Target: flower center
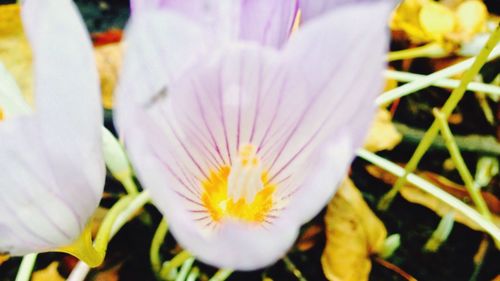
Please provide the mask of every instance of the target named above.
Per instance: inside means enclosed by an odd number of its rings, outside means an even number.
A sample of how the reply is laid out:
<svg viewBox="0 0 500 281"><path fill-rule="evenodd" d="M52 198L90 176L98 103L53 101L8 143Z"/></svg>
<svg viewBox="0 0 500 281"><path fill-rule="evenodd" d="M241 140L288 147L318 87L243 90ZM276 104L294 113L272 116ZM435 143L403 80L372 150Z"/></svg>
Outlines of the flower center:
<svg viewBox="0 0 500 281"><path fill-rule="evenodd" d="M224 218L231 218L249 222L263 222L273 206L273 194L276 187L272 184L268 183L267 172L263 169L259 158L256 154L256 149L254 145L247 144L240 147L238 158L231 166L222 166L217 171L212 171L207 179L202 182L203 192L202 197L202 201L214 221L218 222Z"/></svg>

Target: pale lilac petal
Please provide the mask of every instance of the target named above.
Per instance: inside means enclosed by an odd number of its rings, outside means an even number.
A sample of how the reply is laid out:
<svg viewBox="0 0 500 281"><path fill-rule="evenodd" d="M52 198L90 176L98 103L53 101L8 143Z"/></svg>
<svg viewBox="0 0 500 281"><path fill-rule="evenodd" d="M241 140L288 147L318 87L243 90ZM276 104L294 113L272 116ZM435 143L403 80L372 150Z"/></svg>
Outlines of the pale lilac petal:
<svg viewBox="0 0 500 281"><path fill-rule="evenodd" d="M298 1L290 0L276 0L272 1L266 0L259 0L247 1L241 0L240 32L239 39L244 40L248 40L257 42L262 45L266 46L281 47L289 38L296 16L298 9Z"/></svg>
<svg viewBox="0 0 500 281"><path fill-rule="evenodd" d="M300 0L300 4L299 4L301 12L301 22L307 22L310 20L320 16L344 5L362 5L366 3L371 3L379 1L380 2L384 0ZM346 25L351 25L355 24L355 21L345 22ZM391 2L391 0L386 0L386 2Z"/></svg>
<svg viewBox="0 0 500 281"><path fill-rule="evenodd" d="M257 226L240 224L236 222L224 222L218 230L213 231L214 225L208 220L202 219L208 214L195 211L203 209L199 204L187 201L188 192L182 195L183 190L175 187L180 185L178 177L183 175L171 173L164 161L169 161L170 153L167 147L169 143L165 141L164 136L152 126L150 120L144 119L144 114L136 114L135 123L131 126L136 129L127 131L127 145L132 161L137 169L138 175L144 187L150 191L153 202L158 206L167 219L171 230L179 243L203 262L222 268L232 268L240 270L252 270L268 265L282 257L296 239L299 227L295 221L284 219L278 220L264 226Z"/></svg>
<svg viewBox="0 0 500 281"><path fill-rule="evenodd" d="M234 40L244 40L253 41L266 46L281 47L288 38L295 19L298 8L298 0L254 0L250 1L244 0L158 0L143 1L137 0L131 2L132 10L136 13L146 10L168 10L178 12L195 21L213 38L219 41ZM166 31L164 36L170 36Z"/></svg>
<svg viewBox="0 0 500 281"><path fill-rule="evenodd" d="M168 93L171 82L184 75L184 71L192 64L203 57L207 48L209 39L194 22L178 14L167 11L149 10L132 18L126 31L127 51L127 58L121 76L126 78L121 79L127 85L119 84L134 93L132 97L143 104L151 104L164 95ZM136 80L145 82L149 88L141 91L134 91Z"/></svg>
<svg viewBox="0 0 500 281"><path fill-rule="evenodd" d="M88 185L86 189L93 192L93 197L99 197L102 192L104 175L105 171L103 166L101 128L103 117L98 76L94 60L90 38L74 4L70 1L64 0L39 1L29 0L22 5L23 21L33 50L34 64L36 111L37 116L40 120L41 133L52 149L48 152L55 163L66 162L71 158L71 163L78 175L84 178ZM75 176L75 179L68 178L68 185L74 181L82 180Z"/></svg>
<svg viewBox="0 0 500 281"><path fill-rule="evenodd" d="M293 92L293 98L303 101L285 123L275 126L274 131L282 130L269 142L272 146L263 149L272 160L271 174L278 181L286 179L290 174L294 174L294 169L300 169L304 162L313 150L334 132L346 128L352 136L353 147L359 147L363 141L369 122L373 115L375 107L373 102L377 94L381 93L383 80L381 75L385 65L384 59L388 41L388 35L385 23L389 9L387 3L374 3L362 5L344 6L305 26L294 35L285 49L285 55L288 67L297 71L289 84L289 91ZM356 25L346 28L345 21L354 18L358 19Z"/></svg>
<svg viewBox="0 0 500 281"><path fill-rule="evenodd" d="M34 252L40 252L71 243L79 234L87 222L89 216L95 208L99 199L91 190L79 189L82 185L72 186L70 181L64 181L56 174L66 174L65 177L79 176L68 168L57 166L52 167L50 151L54 150L45 145L39 124L33 117L21 117L0 122L0 135L2 142L0 149L0 185L2 189L0 200L0 251L8 252L12 255L22 255Z"/></svg>
<svg viewBox="0 0 500 281"><path fill-rule="evenodd" d="M36 0L26 0L23 5L23 18L34 52L36 109L33 114L23 117L11 118L0 122L0 138L2 142L0 149L0 210L0 251L7 251L14 255L44 251L66 245L76 239L99 203L104 184L105 171L101 148L102 143L101 136L102 108L100 104L99 86L89 37L72 1L66 0L50 0L41 2Z"/></svg>

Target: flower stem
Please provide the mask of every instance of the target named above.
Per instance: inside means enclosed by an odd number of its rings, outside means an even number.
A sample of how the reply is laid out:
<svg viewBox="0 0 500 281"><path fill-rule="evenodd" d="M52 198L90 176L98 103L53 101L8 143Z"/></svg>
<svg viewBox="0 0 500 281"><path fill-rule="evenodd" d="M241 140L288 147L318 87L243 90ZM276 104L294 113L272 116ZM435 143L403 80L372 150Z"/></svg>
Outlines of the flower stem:
<svg viewBox="0 0 500 281"><path fill-rule="evenodd" d="M302 273L296 266L289 258L290 257L286 256L283 259L283 260L287 269L300 281L307 281L307 280L303 275Z"/></svg>
<svg viewBox="0 0 500 281"><path fill-rule="evenodd" d="M37 255L36 253L32 253L24 256L21 262L15 281L29 281L36 261Z"/></svg>
<svg viewBox="0 0 500 281"><path fill-rule="evenodd" d="M474 209L443 190L415 174L410 173L406 175L409 182L418 188L430 194L461 213L466 217L475 222L494 239L498 246L500 246L500 229L493 223L487 220ZM396 164L377 155L363 149L360 149L357 153L359 157L401 178L407 171Z"/></svg>
<svg viewBox="0 0 500 281"><path fill-rule="evenodd" d="M167 222L164 218L160 223L153 237L150 249L150 260L153 270L155 273L159 273L161 269L161 258L159 253L161 245L163 244L165 237L168 232L168 224Z"/></svg>
<svg viewBox="0 0 500 281"><path fill-rule="evenodd" d="M467 91L481 92L488 95L493 98L500 98L500 87L498 86L477 82L470 82L467 87ZM393 79L402 82L410 82L415 81L421 79L425 77L425 75L418 74L407 72L391 70L387 70L384 72L384 76L389 79ZM460 80L444 78L434 81L433 81L431 85L443 88L454 89L460 87Z"/></svg>
<svg viewBox="0 0 500 281"><path fill-rule="evenodd" d="M474 203L476 207L479 211L486 219L491 220L492 216L484 199L479 188L477 188L473 178L469 170L466 165L464 160L456 143L443 113L436 109L434 109L433 112L438 124L446 145L461 177L465 184L465 186Z"/></svg>
<svg viewBox="0 0 500 281"><path fill-rule="evenodd" d="M110 230L106 229L102 229L105 223L104 221L98 233L96 239L97 243L97 237L101 236L102 241L104 241L105 235L109 239L106 242L105 248L107 248L107 244L112 237L122 228L124 224L130 220L136 213L139 210L146 204L150 201L150 196L147 191L143 191L137 195L128 195L127 198L132 198L124 208L120 207L116 208L122 211L117 214L110 214L111 209L105 219L106 222L108 216L113 217L113 222ZM88 265L81 261L79 261L75 269L70 275L67 281L83 281L88 273L90 269ZM103 245L95 245L96 249L105 247ZM105 233L99 234L101 232L109 232L109 236ZM118 202L113 206L114 208ZM98 242L103 244L104 242Z"/></svg>
<svg viewBox="0 0 500 281"><path fill-rule="evenodd" d="M217 271L212 278L209 279L209 281L223 281L227 279L233 272L233 270L227 269L221 269Z"/></svg>
<svg viewBox="0 0 500 281"><path fill-rule="evenodd" d="M198 268L196 267L192 269L187 278L186 281L195 281L198 277L200 272Z"/></svg>
<svg viewBox="0 0 500 281"><path fill-rule="evenodd" d="M421 57L425 57L436 58L443 57L450 54L442 46L441 44L437 43L431 43L426 45L408 49L397 51L390 52L388 55L388 61L392 61L399 60L416 58Z"/></svg>
<svg viewBox="0 0 500 281"><path fill-rule="evenodd" d="M462 98L466 90L467 86L474 78L478 73L492 52L500 38L500 28L497 28L479 54L474 60L470 62L471 66L465 73L461 79L460 86L453 91L441 110L445 117L446 120ZM416 169L421 159L433 142L439 132L439 125L437 120L435 120L427 131L405 168L405 173L396 182L390 191L382 197L378 205L378 210L387 210L392 202L392 201L406 181L407 176ZM416 82L420 86L424 85L422 88L432 84L432 82L444 77L441 75L435 75L442 71L438 71L421 79L404 85L396 89L401 89L406 86L413 90L411 85ZM496 48L497 49L500 53L500 48ZM424 81L424 84L418 81ZM464 62L457 64L458 65L464 63Z"/></svg>
<svg viewBox="0 0 500 281"><path fill-rule="evenodd" d="M169 261L165 263L160 272L160 276L164 277L164 279L168 279L167 277L170 275L171 271L172 271L180 266L187 260L192 257L190 253L186 251L182 251Z"/></svg>
<svg viewBox="0 0 500 281"><path fill-rule="evenodd" d="M183 263L178 275L175 281L185 281L188 274L195 260L195 258L194 257L190 257Z"/></svg>
<svg viewBox="0 0 500 281"><path fill-rule="evenodd" d="M500 53L500 46L495 48L500 33L498 29L490 36L489 40L478 55L478 56L470 58L459 63L453 65L411 82L386 92L377 98L375 102L378 106L388 104L397 99L432 85L435 81L455 75L469 69L469 70L480 64L481 67L487 60L495 59Z"/></svg>
<svg viewBox="0 0 500 281"><path fill-rule="evenodd" d="M435 252L438 250L442 243L446 241L451 233L454 223L454 212L452 211L444 215L439 223L437 227L429 239L424 246L424 250L431 252Z"/></svg>

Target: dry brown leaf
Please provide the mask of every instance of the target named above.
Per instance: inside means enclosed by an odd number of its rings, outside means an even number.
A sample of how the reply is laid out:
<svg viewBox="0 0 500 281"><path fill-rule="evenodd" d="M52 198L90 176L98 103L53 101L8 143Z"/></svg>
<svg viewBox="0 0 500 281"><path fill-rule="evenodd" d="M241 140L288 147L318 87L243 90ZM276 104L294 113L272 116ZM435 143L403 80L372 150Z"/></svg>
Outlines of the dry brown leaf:
<svg viewBox="0 0 500 281"><path fill-rule="evenodd" d="M30 46L23 30L20 13L20 6L17 4L13 4L9 5L0 5L0 60L6 68L14 77L24 96L31 105L32 103L33 84L32 65L32 55Z"/></svg>
<svg viewBox="0 0 500 281"><path fill-rule="evenodd" d="M407 201L424 206L434 211L437 215L442 216L454 210L454 209L434 196L410 184L406 184L401 188L400 193ZM372 176L376 177L389 184L394 184L397 178L393 175L373 165L367 166L367 170ZM456 221L465 225L472 229L479 231L483 231L483 228L479 227L474 221L465 216L460 212L455 212L455 221ZM493 214L493 222L498 226L500 226L500 216ZM454 191L450 192L450 187L443 188L452 195L456 195ZM443 187L440 184L439 187Z"/></svg>
<svg viewBox="0 0 500 281"><path fill-rule="evenodd" d="M383 150L390 150L400 143L402 139L402 135L396 129L391 120L391 114L385 109L379 109L376 115L375 119L369 132L367 138L365 142L365 148L371 152L375 152Z"/></svg>
<svg viewBox="0 0 500 281"><path fill-rule="evenodd" d="M5 262L10 259L10 256L8 255L0 255L0 265L1 265Z"/></svg>
<svg viewBox="0 0 500 281"><path fill-rule="evenodd" d="M95 276L94 281L118 281L119 279L119 270L121 269L122 265L121 263L105 271L101 271Z"/></svg>
<svg viewBox="0 0 500 281"><path fill-rule="evenodd" d="M113 103L113 94L115 86L117 82L119 71L121 67L123 54L123 50L122 43L114 43L112 44L108 44L96 47L94 52L97 66L99 73L101 83L102 99L103 104L104 108L108 109L112 109Z"/></svg>
<svg viewBox="0 0 500 281"><path fill-rule="evenodd" d="M363 199L362 195L350 179L345 179L333 200L329 204L325 218L326 228L326 246L321 259L322 266L326 277L330 280L339 281L359 281L368 280L369 274L371 270L371 264L370 255L377 252L382 246L387 234L385 227L381 221L377 218Z"/></svg>
<svg viewBox="0 0 500 281"><path fill-rule="evenodd" d="M34 272L31 280L34 281L63 281L65 280L59 273L57 269L59 264L60 263L55 261L45 268L45 269Z"/></svg>

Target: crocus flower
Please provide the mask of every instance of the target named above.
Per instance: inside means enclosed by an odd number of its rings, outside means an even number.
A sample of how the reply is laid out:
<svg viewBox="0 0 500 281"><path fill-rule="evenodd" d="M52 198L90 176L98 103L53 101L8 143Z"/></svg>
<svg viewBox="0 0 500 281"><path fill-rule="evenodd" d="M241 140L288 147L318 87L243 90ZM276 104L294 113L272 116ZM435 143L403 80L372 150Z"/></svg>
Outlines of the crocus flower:
<svg viewBox="0 0 500 281"><path fill-rule="evenodd" d="M170 223L172 232L180 244L202 261L220 267L244 270L251 270L268 265L283 256L296 239L300 226L316 215L334 194L338 182L343 178L356 150L362 143L374 110L373 99L381 91L383 63L388 40L385 25L391 4L381 1L336 1L330 10L307 10L305 23L289 37L293 21L286 14L296 15L297 7L290 1L142 1L142 5L136 6L127 35L128 46L125 63L117 93L117 124L143 186L150 191L153 201ZM246 15L252 15L254 21L245 21Z"/></svg>
<svg viewBox="0 0 500 281"><path fill-rule="evenodd" d="M6 116L0 123L0 251L14 255L20 255L57 249L73 243L88 223L89 218L97 207L103 190L105 171L101 148L102 144L101 135L102 114L100 103L98 78L89 37L74 5L71 0L25 0L22 8L23 22L33 50L34 64L36 109L28 114Z"/></svg>

